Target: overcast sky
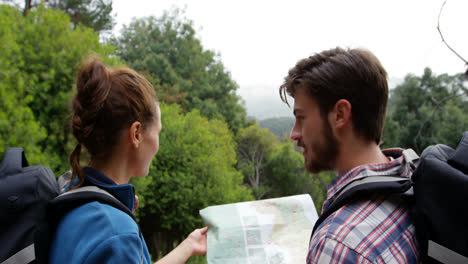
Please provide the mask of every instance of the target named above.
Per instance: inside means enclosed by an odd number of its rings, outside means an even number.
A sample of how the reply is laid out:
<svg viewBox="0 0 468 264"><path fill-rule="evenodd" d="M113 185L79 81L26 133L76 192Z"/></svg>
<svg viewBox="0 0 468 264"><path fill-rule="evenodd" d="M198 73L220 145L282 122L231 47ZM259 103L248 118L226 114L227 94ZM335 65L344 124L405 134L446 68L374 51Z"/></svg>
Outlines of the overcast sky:
<svg viewBox="0 0 468 264"><path fill-rule="evenodd" d="M391 79L400 79L409 73L421 75L425 67L429 66L437 73L457 73L466 70L464 63L443 44L437 29L437 19L444 0L308 0L290 0L286 1L262 0L131 0L113 0L113 8L118 22L114 30L117 35L123 24L129 24L134 17L139 18L152 15L159 16L166 10L175 7L185 8L185 17L193 21L197 34L205 49L210 49L220 54L221 60L233 78L239 85L238 93L247 101L247 106L260 98L274 97L278 100L278 88L288 71L300 59L321 51L335 47L361 47L369 49L381 60ZM440 22L441 29L447 42L468 61L468 36L467 32L468 20L468 0L448 0L443 10Z"/></svg>

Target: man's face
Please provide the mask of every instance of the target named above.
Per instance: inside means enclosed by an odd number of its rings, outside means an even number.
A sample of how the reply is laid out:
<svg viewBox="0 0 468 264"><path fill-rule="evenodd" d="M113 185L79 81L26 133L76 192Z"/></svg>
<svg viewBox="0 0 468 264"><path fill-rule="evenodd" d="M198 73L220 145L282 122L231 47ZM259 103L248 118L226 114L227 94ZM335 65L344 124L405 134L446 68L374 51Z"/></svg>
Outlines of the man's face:
<svg viewBox="0 0 468 264"><path fill-rule="evenodd" d="M322 118L319 107L315 100L308 96L305 90L301 88L297 90L295 94L294 113L296 120L290 136L295 142L296 140L298 146L303 148L303 155L305 159L305 166L308 171L312 173L316 173L327 170L333 170L335 166L336 157L338 153L338 142L334 135L330 125L328 119Z"/></svg>

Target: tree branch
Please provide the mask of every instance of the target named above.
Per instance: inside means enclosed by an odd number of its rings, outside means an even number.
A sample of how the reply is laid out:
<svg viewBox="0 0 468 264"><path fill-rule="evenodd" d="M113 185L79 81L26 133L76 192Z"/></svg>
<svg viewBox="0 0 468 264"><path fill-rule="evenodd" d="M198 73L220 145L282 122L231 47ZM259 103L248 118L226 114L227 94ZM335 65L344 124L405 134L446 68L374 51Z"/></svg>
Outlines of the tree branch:
<svg viewBox="0 0 468 264"><path fill-rule="evenodd" d="M428 122L434 119L436 111L437 112L438 111L442 104L451 99L457 97L461 96L464 94L457 94L455 91L455 94L448 96L438 101L437 101L432 97L431 96L432 101L435 105L435 106L430 116L424 121L420 127L416 136L414 139L414 142L417 153L418 152L422 151L418 149L417 144L418 138L421 138L423 129Z"/></svg>
<svg viewBox="0 0 468 264"><path fill-rule="evenodd" d="M260 169L262 162L264 154L264 152L263 150L259 156L258 160L254 163L256 176L256 180L257 186L260 186L260 178L261 176Z"/></svg>
<svg viewBox="0 0 468 264"><path fill-rule="evenodd" d="M447 1L447 0L442 4L439 14L438 19L437 29L441 37L443 43L457 56L466 64L464 65L468 65L468 61L467 61L460 55L446 42L444 37L440 29L440 17L443 9Z"/></svg>
<svg viewBox="0 0 468 264"><path fill-rule="evenodd" d="M313 173L315 174L311 174L319 180L322 188L323 189L325 190L325 194L328 188L327 184L325 182L322 178L318 173Z"/></svg>
<svg viewBox="0 0 468 264"><path fill-rule="evenodd" d="M413 141L417 152L421 151L417 148L417 143L418 139L422 137L422 132L424 128L427 123L434 119L435 115L435 114L439 109L443 103L453 98L464 95L463 94L459 94L455 93L444 98L438 101L433 97L431 97L431 101L435 104L435 106L430 116L424 121L420 127L418 132ZM468 61L466 60L451 47L446 41L444 37L440 28L440 18L444 7L447 1L448 0L445 0L442 5L440 9L440 11L438 17L437 29L440 35L442 42L458 57L466 64L464 65L468 65ZM467 89L462 86L461 89L465 94L468 94L468 93ZM465 75L468 75L468 70L466 70Z"/></svg>
<svg viewBox="0 0 468 264"><path fill-rule="evenodd" d="M249 153L248 150L244 150L244 148L239 147L238 149L239 155L247 160L249 160L249 161L253 159L251 158Z"/></svg>
<svg viewBox="0 0 468 264"><path fill-rule="evenodd" d="M328 188L328 186L321 176L320 177L319 173L311 173L312 177L314 177L319 180L321 186L325 191L326 192ZM299 174L305 171L305 168L297 168L295 171L296 174Z"/></svg>
<svg viewBox="0 0 468 264"><path fill-rule="evenodd" d="M258 196L257 200L258 200L262 199L264 195L268 193L268 191L264 191L259 195Z"/></svg>

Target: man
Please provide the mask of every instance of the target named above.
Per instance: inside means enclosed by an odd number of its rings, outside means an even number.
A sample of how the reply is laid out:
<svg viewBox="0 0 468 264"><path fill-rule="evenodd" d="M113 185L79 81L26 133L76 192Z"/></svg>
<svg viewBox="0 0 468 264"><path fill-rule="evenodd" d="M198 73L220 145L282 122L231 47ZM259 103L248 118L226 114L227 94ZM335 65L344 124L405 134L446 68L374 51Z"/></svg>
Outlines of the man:
<svg viewBox="0 0 468 264"><path fill-rule="evenodd" d="M327 199L324 204L323 211L327 209L337 196L334 196L348 184L358 179L371 175L409 177L412 171L402 155L402 149L381 150L379 146L384 125L388 95L387 74L377 58L369 51L358 49L345 50L337 48L323 52L299 61L290 71L280 89L280 94L283 101L287 103L286 93L294 98L294 114L296 118L295 124L291 132L291 138L302 148L307 170L314 173L326 170L335 170L338 176L328 187ZM419 258L415 235L415 229L407 208L407 202L399 196L381 195L377 193L364 200L351 201L335 212L319 225L310 242L307 263L417 263Z"/></svg>

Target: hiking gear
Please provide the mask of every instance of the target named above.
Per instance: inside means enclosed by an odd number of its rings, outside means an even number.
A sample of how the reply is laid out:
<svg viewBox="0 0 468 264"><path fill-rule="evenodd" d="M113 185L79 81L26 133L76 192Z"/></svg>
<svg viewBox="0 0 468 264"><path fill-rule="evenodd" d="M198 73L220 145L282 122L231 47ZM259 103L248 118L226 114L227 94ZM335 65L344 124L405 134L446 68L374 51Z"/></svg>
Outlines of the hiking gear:
<svg viewBox="0 0 468 264"><path fill-rule="evenodd" d="M0 169L0 224L1 228L0 237L0 264L7 264L40 263L48 263L49 248L53 231L60 218L73 209L85 204L96 201L110 205L124 212L136 220L130 209L112 195L106 191L94 186L88 186L80 188L61 194L59 184L63 187L69 182L70 172L61 177L58 182L50 169L42 165L34 166L29 166L22 148L7 148Z"/></svg>
<svg viewBox="0 0 468 264"><path fill-rule="evenodd" d="M0 250L0 260L2 264L19 263L28 263L35 259L34 242L36 234L38 230L38 224L46 221L46 208L48 201L59 195L60 191L54 175L50 169L41 165L35 166L29 166L22 148L7 148L0 170L0 224L1 228L0 237L0 243L2 246Z"/></svg>
<svg viewBox="0 0 468 264"><path fill-rule="evenodd" d="M410 209L416 229L416 235L423 263L468 263L468 229L465 224L468 217L468 207L465 203L468 199L468 132L464 132L461 141L455 150L446 145L440 144L426 148L420 158L410 149L404 151L405 160L412 165L415 170L410 178L370 176L352 182L335 195L335 199L329 207L320 217L315 224L312 235L323 221L335 211L354 200L365 199L377 193L383 195L405 195L410 200L412 205Z"/></svg>

